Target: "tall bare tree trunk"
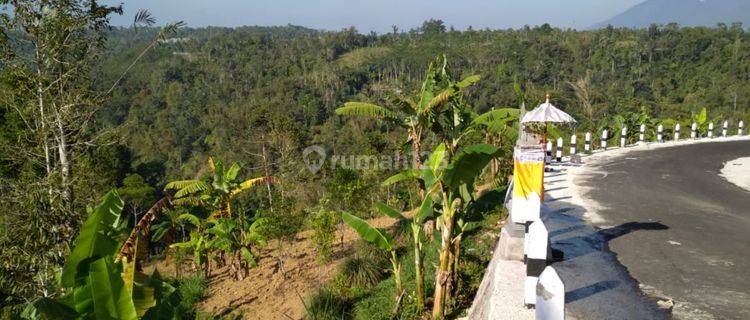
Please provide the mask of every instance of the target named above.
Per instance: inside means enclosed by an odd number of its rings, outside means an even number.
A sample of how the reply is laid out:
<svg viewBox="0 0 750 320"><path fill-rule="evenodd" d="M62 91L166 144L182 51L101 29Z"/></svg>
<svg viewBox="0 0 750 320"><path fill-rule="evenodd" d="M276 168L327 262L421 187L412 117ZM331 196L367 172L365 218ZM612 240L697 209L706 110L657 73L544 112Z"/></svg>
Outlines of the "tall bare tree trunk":
<svg viewBox="0 0 750 320"><path fill-rule="evenodd" d="M58 112L56 116L57 135L56 139L58 144L58 158L60 163L61 183L63 189L62 196L64 204L69 208L71 207L74 199L73 189L71 180L72 168L72 160L70 156L66 134L63 120Z"/></svg>

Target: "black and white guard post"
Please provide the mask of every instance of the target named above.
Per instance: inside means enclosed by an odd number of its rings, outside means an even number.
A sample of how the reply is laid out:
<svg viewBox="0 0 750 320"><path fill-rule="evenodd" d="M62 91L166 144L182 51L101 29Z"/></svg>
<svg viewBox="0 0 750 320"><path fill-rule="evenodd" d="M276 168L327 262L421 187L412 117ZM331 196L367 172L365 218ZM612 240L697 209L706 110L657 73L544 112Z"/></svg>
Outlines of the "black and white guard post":
<svg viewBox="0 0 750 320"><path fill-rule="evenodd" d="M587 153L590 153L591 151L591 132L586 132L585 137L584 151Z"/></svg>
<svg viewBox="0 0 750 320"><path fill-rule="evenodd" d="M722 133L722 137L727 137L728 131L728 121L725 120L723 123Z"/></svg>
<svg viewBox="0 0 750 320"><path fill-rule="evenodd" d="M571 156L575 155L577 151L577 137L574 133L571 137L570 142L570 149L569 151Z"/></svg>
<svg viewBox="0 0 750 320"><path fill-rule="evenodd" d="M693 122L691 128L691 139L696 139L697 137L697 123Z"/></svg>
<svg viewBox="0 0 750 320"><path fill-rule="evenodd" d="M645 128L646 128L645 124L641 124L640 127L639 141L643 143L644 141L645 143Z"/></svg>
<svg viewBox="0 0 750 320"><path fill-rule="evenodd" d="M657 128L657 141L661 143L662 141L663 143L663 125L661 124L659 124Z"/></svg>
<svg viewBox="0 0 750 320"><path fill-rule="evenodd" d="M524 302L526 306L534 306L536 303L536 290L538 281L541 274L547 265L548 244L549 244L548 232L541 219L535 219L528 227L528 241L526 241L526 251L527 255L526 264L527 268L524 289Z"/></svg>
<svg viewBox="0 0 750 320"><path fill-rule="evenodd" d="M707 136L709 138L713 138L713 133L714 125L712 121L711 123L709 123L708 131Z"/></svg>
<svg viewBox="0 0 750 320"><path fill-rule="evenodd" d="M743 134L744 125L744 121L740 120L742 121L739 121L738 132L738 136L742 136Z"/></svg>
<svg viewBox="0 0 750 320"><path fill-rule="evenodd" d="M563 138L561 137L560 136L557 140L556 156L556 160L559 164L560 163L562 162L563 150Z"/></svg>
<svg viewBox="0 0 750 320"><path fill-rule="evenodd" d="M681 127L680 123L676 123L675 126L674 136L674 140L677 141L680 139L680 131Z"/></svg>
<svg viewBox="0 0 750 320"><path fill-rule="evenodd" d="M604 129L602 133L601 146L603 150L606 150L607 148L607 142L608 134L608 130Z"/></svg>
<svg viewBox="0 0 750 320"><path fill-rule="evenodd" d="M565 290L564 285L557 273L552 266L547 266L539 277L538 284L536 287L536 295L535 318L547 320L564 320Z"/></svg>
<svg viewBox="0 0 750 320"><path fill-rule="evenodd" d="M626 146L627 128L628 127L623 127L621 130L621 136L620 143L620 147L623 148Z"/></svg>
<svg viewBox="0 0 750 320"><path fill-rule="evenodd" d="M551 163L552 157L552 151L553 145L551 141L547 141L546 147L546 151L545 164L549 165Z"/></svg>

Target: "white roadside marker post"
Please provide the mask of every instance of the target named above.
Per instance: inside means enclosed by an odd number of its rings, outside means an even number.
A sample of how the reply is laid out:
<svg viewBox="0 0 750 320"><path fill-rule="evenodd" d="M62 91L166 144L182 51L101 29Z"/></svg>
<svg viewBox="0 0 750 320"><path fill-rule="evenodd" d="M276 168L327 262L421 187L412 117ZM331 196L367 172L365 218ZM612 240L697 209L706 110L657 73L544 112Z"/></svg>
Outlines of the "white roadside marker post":
<svg viewBox="0 0 750 320"><path fill-rule="evenodd" d="M627 128L628 127L623 127L621 130L621 136L620 143L620 147L623 148L626 146Z"/></svg>
<svg viewBox="0 0 750 320"><path fill-rule="evenodd" d="M709 123L708 131L707 136L709 138L713 138L713 133L714 125L712 121L711 123Z"/></svg>
<svg viewBox="0 0 750 320"><path fill-rule="evenodd" d="M680 139L680 131L681 127L680 123L676 123L678 124L675 124L675 129L674 140L677 141Z"/></svg>
<svg viewBox="0 0 750 320"><path fill-rule="evenodd" d="M663 142L663 125L661 124L659 124L657 128L657 140L659 143Z"/></svg>
<svg viewBox="0 0 750 320"><path fill-rule="evenodd" d="M535 319L544 320L564 320L565 290L564 285L554 268L548 265L541 274L536 289L536 302Z"/></svg>
<svg viewBox="0 0 750 320"><path fill-rule="evenodd" d="M728 131L728 121L725 120L723 124L722 135L722 137L727 137Z"/></svg>
<svg viewBox="0 0 750 320"><path fill-rule="evenodd" d="M739 121L738 134L738 136L742 136L743 134L744 125L744 121L740 120L742 121Z"/></svg>
<svg viewBox="0 0 750 320"><path fill-rule="evenodd" d="M586 153L590 153L591 151L591 132L586 132L585 137L585 142L584 149Z"/></svg>
<svg viewBox="0 0 750 320"><path fill-rule="evenodd" d="M697 137L697 123L693 122L692 124L691 131L691 137L692 139L696 139Z"/></svg>
<svg viewBox="0 0 750 320"><path fill-rule="evenodd" d="M645 124L641 124L640 126L640 130L639 141L641 142L645 142L645 128L646 128Z"/></svg>
<svg viewBox="0 0 750 320"><path fill-rule="evenodd" d="M563 138L561 137L560 136L557 140L556 159L557 162L560 163L562 162L563 150Z"/></svg>
<svg viewBox="0 0 750 320"><path fill-rule="evenodd" d="M552 151L553 145L551 141L547 141L546 150L545 164L548 165L551 163L552 155Z"/></svg>
<svg viewBox="0 0 750 320"><path fill-rule="evenodd" d="M607 142L608 134L608 130L604 129L602 133L601 145L602 149L606 150L607 148Z"/></svg>
<svg viewBox="0 0 750 320"><path fill-rule="evenodd" d="M570 155L572 156L576 154L577 150L577 137L574 133L571 137L570 142Z"/></svg>
<svg viewBox="0 0 750 320"><path fill-rule="evenodd" d="M548 232L541 219L537 219L529 224L527 237L528 237L527 245L526 274L524 289L524 302L526 306L534 306L536 302L536 290L539 278L545 268L547 263L548 243Z"/></svg>

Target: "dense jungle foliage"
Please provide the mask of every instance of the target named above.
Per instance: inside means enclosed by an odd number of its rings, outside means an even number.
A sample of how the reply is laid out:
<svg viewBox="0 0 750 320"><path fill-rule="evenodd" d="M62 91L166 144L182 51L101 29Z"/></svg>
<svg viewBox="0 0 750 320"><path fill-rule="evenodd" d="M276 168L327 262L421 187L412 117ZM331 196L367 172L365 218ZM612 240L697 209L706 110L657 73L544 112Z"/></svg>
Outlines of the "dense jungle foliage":
<svg viewBox="0 0 750 320"><path fill-rule="evenodd" d="M95 36L81 36L66 61L80 65L65 72L65 84L40 99L74 106L83 100L96 107L90 114L65 113L69 118L33 121L37 89L23 67L9 63L31 51L19 40L29 36L5 22L0 82L0 305L17 306L40 296L54 296L60 289L56 279L91 208L109 190L116 189L124 207L122 216L132 228L157 200L176 191L190 209L174 208L155 218L148 255L162 255L171 250L188 249L196 261L204 248L196 236L212 237L222 260L236 268L238 278L253 264L251 248L270 239L290 240L289 235L305 228L343 229L341 216L329 212L347 210L354 219L375 217L372 207L381 202L411 208L420 206L425 183L384 186L380 183L398 172L391 170L353 170L324 166L320 172L310 172L302 159L306 146L320 145L330 155L400 156L414 148L406 143L409 130L392 122L336 115L336 110L353 100L389 106L394 95L411 96L420 90L435 56L446 55L453 82L478 74L471 86L460 87L462 112L480 114L496 109L537 105L549 91L555 104L579 119L578 132L615 125L631 119L666 119L691 122L706 107L710 119L748 122L750 106L750 35L739 25L684 29L674 24L638 30L609 28L593 31L562 30L545 25L514 30L450 30L439 20L426 21L421 28L384 34L362 34L353 28L334 32L313 30L302 27L176 28L168 33L157 27L108 28L105 17L113 10L80 20ZM501 159L493 168L495 185L503 185L511 169L508 164L512 140L487 138L485 142L499 143L499 150L476 149ZM44 152L64 145L72 159L53 159L45 168ZM434 130L425 134L423 148L428 151L444 144ZM439 239L426 246L425 254L436 260ZM442 197L458 197L458 190L447 188ZM227 219L233 216L252 217L252 223ZM62 123L58 135L44 126ZM335 239L319 239L322 250ZM64 67L50 67L50 74L63 73ZM61 84L47 77L47 89ZM225 220L204 221L216 213ZM427 272L427 285L434 285L434 276ZM75 140L60 144L61 137ZM242 182L242 177L262 177Z"/></svg>

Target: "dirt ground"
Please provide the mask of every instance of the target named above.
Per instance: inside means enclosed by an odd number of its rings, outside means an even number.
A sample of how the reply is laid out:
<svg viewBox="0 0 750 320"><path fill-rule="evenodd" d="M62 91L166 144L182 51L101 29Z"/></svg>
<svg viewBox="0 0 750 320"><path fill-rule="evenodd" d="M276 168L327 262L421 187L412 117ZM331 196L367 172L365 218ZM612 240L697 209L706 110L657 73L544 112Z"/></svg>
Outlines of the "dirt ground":
<svg viewBox="0 0 750 320"><path fill-rule="evenodd" d="M314 290L331 279L340 263L354 251L354 244L359 238L353 230L347 227L345 231L343 247L339 245L339 235L337 238L332 261L322 264L317 258L311 238L313 232L310 230L299 233L293 243L284 243L284 260L283 273L278 262L279 251L277 241L270 241L267 247L263 248L257 258L258 266L250 270L248 277L240 281L234 281L230 276L226 267L214 270L209 278L209 297L199 305L199 309L216 315L240 315L245 319L266 319L270 320L283 319L303 319L305 314L303 300ZM395 220L388 217L379 217L369 221L374 227L383 228L393 225ZM167 265L164 261L160 261L145 269L156 267L164 274L174 275L174 264Z"/></svg>

